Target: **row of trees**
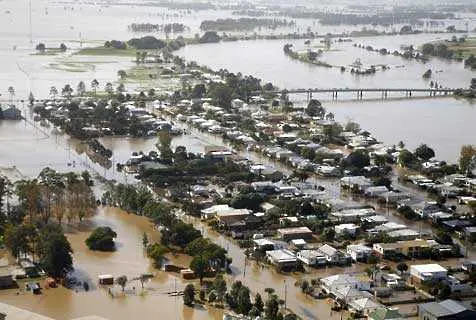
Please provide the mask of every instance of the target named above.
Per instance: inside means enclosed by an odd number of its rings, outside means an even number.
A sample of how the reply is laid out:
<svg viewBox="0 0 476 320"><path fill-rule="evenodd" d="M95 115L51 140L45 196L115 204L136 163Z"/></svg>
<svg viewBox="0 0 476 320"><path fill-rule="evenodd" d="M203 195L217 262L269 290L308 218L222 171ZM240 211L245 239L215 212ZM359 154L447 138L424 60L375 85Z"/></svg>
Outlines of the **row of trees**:
<svg viewBox="0 0 476 320"><path fill-rule="evenodd" d="M257 317L263 316L267 320L279 320L284 319L288 320L297 319L296 315L290 313L285 316L286 310L282 310L282 306L284 305L284 301L279 299L273 288L266 288L267 298L266 303L258 292L254 297L252 302L251 290L240 281L234 281L231 287L228 291L226 282L222 276L218 275L210 286L205 290L197 291L192 283L185 287L183 300L185 305L192 306L197 299L196 296L199 292L199 297L202 302L208 301L209 303L226 304L229 308L235 312L246 316Z"/></svg>

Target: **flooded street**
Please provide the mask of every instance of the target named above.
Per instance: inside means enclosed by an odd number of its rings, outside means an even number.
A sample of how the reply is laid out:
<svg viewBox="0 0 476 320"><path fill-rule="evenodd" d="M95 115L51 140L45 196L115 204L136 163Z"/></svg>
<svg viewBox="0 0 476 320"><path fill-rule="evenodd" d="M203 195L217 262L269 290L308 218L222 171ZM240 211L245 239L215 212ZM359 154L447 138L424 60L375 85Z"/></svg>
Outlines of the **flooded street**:
<svg viewBox="0 0 476 320"><path fill-rule="evenodd" d="M97 215L78 230L68 232L67 236L72 246L74 253L75 274L82 280L87 280L91 288L89 292L77 292L60 287L55 289L45 289L42 295L38 296L23 292L17 295L17 290L6 290L0 291L0 300L59 320L91 315L98 315L110 319L130 319L138 316L142 319L155 319L159 313L166 319L221 319L222 315L220 311L214 310L209 311L199 307L193 308L184 307L181 297L173 298L166 293L175 289L182 290L186 284L178 277L154 269L149 260L144 254L142 246L142 236L145 231L151 241L158 241L158 232L153 229L153 225L146 218L126 213L114 208L100 208ZM89 235L93 228L99 226L109 226L118 234L117 241L117 251L111 253L95 252L89 250L84 242ZM106 289L96 286L99 274L110 274L115 276L126 275L129 280L124 297L111 298ZM145 285L145 294L141 295L140 282L132 279L146 272L152 272L158 275Z"/></svg>

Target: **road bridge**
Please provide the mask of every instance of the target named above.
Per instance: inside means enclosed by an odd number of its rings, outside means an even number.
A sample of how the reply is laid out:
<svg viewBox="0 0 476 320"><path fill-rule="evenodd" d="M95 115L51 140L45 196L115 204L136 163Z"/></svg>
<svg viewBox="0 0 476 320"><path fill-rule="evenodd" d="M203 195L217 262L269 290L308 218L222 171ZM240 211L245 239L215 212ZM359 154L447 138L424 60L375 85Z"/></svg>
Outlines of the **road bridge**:
<svg viewBox="0 0 476 320"><path fill-rule="evenodd" d="M288 89L271 91L267 91L268 93L277 94L307 94L307 100L312 99L314 93L331 93L333 99L337 99L340 92L341 93L351 93L356 95L357 99L363 99L364 93L380 93L382 98L387 100L389 93L401 93L407 97L411 97L415 93L425 93L432 97L439 95L445 95L452 94L459 89L451 88L440 88L436 89L428 88L327 88L329 89L318 88L310 89Z"/></svg>

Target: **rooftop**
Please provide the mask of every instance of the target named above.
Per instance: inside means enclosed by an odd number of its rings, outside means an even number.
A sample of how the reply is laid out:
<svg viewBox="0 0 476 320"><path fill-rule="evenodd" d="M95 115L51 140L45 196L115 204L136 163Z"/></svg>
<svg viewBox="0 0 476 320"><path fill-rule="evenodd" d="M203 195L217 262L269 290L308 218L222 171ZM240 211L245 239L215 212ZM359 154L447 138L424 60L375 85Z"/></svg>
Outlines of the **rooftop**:
<svg viewBox="0 0 476 320"><path fill-rule="evenodd" d="M438 264L423 264L421 265L413 265L412 264L411 269L416 271L420 273L429 273L442 272L446 272L447 270Z"/></svg>
<svg viewBox="0 0 476 320"><path fill-rule="evenodd" d="M312 231L307 227L296 227L292 228L282 228L277 230L278 232L279 233L284 235L285 234L289 234L308 233L312 233Z"/></svg>

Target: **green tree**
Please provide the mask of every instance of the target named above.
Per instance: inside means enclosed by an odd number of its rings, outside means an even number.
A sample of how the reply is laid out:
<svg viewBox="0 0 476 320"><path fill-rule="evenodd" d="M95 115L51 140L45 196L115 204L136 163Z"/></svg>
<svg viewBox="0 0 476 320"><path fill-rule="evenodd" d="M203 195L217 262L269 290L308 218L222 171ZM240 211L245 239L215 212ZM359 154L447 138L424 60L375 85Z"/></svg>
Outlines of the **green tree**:
<svg viewBox="0 0 476 320"><path fill-rule="evenodd" d="M73 92L73 90L71 86L72 85L67 84L62 88L62 95L69 98L69 96L70 98Z"/></svg>
<svg viewBox="0 0 476 320"><path fill-rule="evenodd" d="M77 90L76 90L78 95L81 96L83 96L86 92L86 87L84 82L82 81L80 81L77 86Z"/></svg>
<svg viewBox="0 0 476 320"><path fill-rule="evenodd" d="M307 280L303 280L300 287L302 292L306 294L309 292L310 286L308 281Z"/></svg>
<svg viewBox="0 0 476 320"><path fill-rule="evenodd" d="M159 141L156 145L157 148L160 153L160 158L163 162L168 164L172 164L173 160L173 152L171 148L171 140L172 140L169 132L164 130L163 130L159 132Z"/></svg>
<svg viewBox="0 0 476 320"><path fill-rule="evenodd" d="M265 319L270 320L276 320L278 316L279 308L279 302L277 296L273 294L269 298L266 302L265 313Z"/></svg>
<svg viewBox="0 0 476 320"><path fill-rule="evenodd" d="M335 231L333 227L328 227L330 228L325 228L322 233L321 237L323 241L333 241L335 238Z"/></svg>
<svg viewBox="0 0 476 320"><path fill-rule="evenodd" d="M264 303L260 294L258 293L257 293L254 300L254 308L255 306L258 312L259 312L258 317L264 310Z"/></svg>
<svg viewBox="0 0 476 320"><path fill-rule="evenodd" d="M120 79L120 80L124 80L127 76L127 75L126 71L122 70L119 70L117 73L117 74Z"/></svg>
<svg viewBox="0 0 476 320"><path fill-rule="evenodd" d="M237 298L237 312L240 314L248 315L253 305L252 305L250 297L250 291L248 287L244 286L242 286L239 290Z"/></svg>
<svg viewBox="0 0 476 320"><path fill-rule="evenodd" d="M218 274L214 280L213 285L213 287L217 295L217 298L219 302L223 301L223 299L227 291L227 286L226 282L221 274Z"/></svg>
<svg viewBox="0 0 476 320"><path fill-rule="evenodd" d="M125 288L125 287L127 284L128 280L127 276L123 275L116 278L115 282L120 286L123 292L124 292Z"/></svg>
<svg viewBox="0 0 476 320"><path fill-rule="evenodd" d="M105 91L110 97L114 92L114 88L111 82L107 82L105 86Z"/></svg>
<svg viewBox="0 0 476 320"><path fill-rule="evenodd" d="M142 244L144 249L147 249L149 244L149 240L146 232L144 232L142 238Z"/></svg>
<svg viewBox="0 0 476 320"><path fill-rule="evenodd" d="M95 95L96 95L97 91L97 89L99 86L99 81L98 83L97 79L93 79L91 83L91 87Z"/></svg>
<svg viewBox="0 0 476 320"><path fill-rule="evenodd" d="M370 165L370 158L367 152L363 150L356 150L347 156L343 161L343 165L347 168L354 168L361 169L365 167Z"/></svg>
<svg viewBox="0 0 476 320"><path fill-rule="evenodd" d="M184 290L183 299L185 305L189 306L193 306L195 299L195 288L193 284L188 284L185 288Z"/></svg>
<svg viewBox="0 0 476 320"><path fill-rule="evenodd" d="M406 149L402 149L399 154L398 159L398 164L399 164L404 167L407 167L411 165L415 161L415 157L413 154L413 153Z"/></svg>
<svg viewBox="0 0 476 320"><path fill-rule="evenodd" d="M58 94L58 91L56 87L54 86L53 85L50 89L50 95L54 100Z"/></svg>
<svg viewBox="0 0 476 320"><path fill-rule="evenodd" d="M322 106L321 102L315 99L311 99L308 104L305 111L306 111L307 114L312 117L318 117L322 119L325 117L326 111L324 107Z"/></svg>
<svg viewBox="0 0 476 320"><path fill-rule="evenodd" d="M198 276L200 281L200 285L202 285L203 279L206 272L209 267L208 260L208 259L203 256L199 255L200 256L195 256L192 260L190 264L190 269L194 271L195 275Z"/></svg>
<svg viewBox="0 0 476 320"><path fill-rule="evenodd" d="M406 263L402 262L400 262L396 267L396 269L402 273L407 271L408 269L408 265Z"/></svg>
<svg viewBox="0 0 476 320"><path fill-rule="evenodd" d="M460 152L459 164L461 172L465 174L469 174L470 172L476 168L476 147L475 147L471 145L463 145Z"/></svg>
<svg viewBox="0 0 476 320"><path fill-rule="evenodd" d="M435 153L433 149L429 147L425 144L421 144L421 145L417 147L414 153L415 156L424 161L427 161L434 157L435 157Z"/></svg>
<svg viewBox="0 0 476 320"><path fill-rule="evenodd" d="M117 236L116 232L115 232L109 227L97 227L91 234L85 241L85 242L89 249L93 250L104 251L115 251L115 244L114 240Z"/></svg>
<svg viewBox="0 0 476 320"><path fill-rule="evenodd" d="M450 297L451 293L451 288L448 284L441 282L440 283L438 287L438 299L443 300L444 300Z"/></svg>
<svg viewBox="0 0 476 320"><path fill-rule="evenodd" d="M73 264L72 255L73 251L69 242L62 232L61 228L57 227L53 228L46 228L40 232L38 256L40 264L47 274L53 277L63 277L70 271L73 269Z"/></svg>
<svg viewBox="0 0 476 320"><path fill-rule="evenodd" d="M155 243L147 247L147 253L148 257L152 259L154 261L154 265L157 267L161 267L164 257L164 256L167 251L168 250L158 243Z"/></svg>

